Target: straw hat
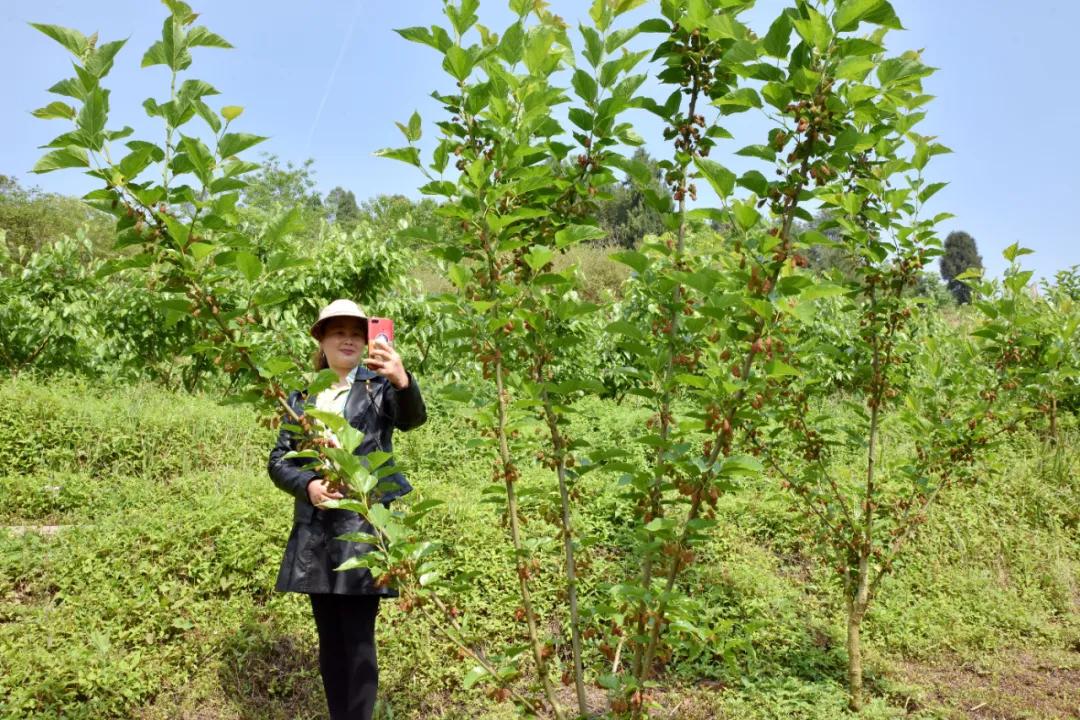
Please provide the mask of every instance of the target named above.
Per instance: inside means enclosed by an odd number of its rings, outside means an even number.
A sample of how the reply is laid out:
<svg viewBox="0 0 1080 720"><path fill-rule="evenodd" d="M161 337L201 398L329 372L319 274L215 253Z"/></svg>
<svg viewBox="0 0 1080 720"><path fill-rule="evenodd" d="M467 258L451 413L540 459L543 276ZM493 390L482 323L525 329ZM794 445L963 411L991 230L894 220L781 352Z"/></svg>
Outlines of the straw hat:
<svg viewBox="0 0 1080 720"><path fill-rule="evenodd" d="M363 321L366 333L367 316L355 302L347 299L337 299L322 309L317 320L311 327L310 332L311 336L317 340L321 340L324 323L332 318L339 317L354 317Z"/></svg>

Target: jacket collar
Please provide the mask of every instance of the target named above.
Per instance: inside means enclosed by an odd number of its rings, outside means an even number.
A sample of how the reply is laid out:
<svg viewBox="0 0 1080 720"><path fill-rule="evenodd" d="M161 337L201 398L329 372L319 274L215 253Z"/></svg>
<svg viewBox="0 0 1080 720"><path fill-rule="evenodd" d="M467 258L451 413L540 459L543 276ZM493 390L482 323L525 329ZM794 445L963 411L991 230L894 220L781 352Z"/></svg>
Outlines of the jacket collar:
<svg viewBox="0 0 1080 720"><path fill-rule="evenodd" d="M371 380L379 377L377 373L367 368L360 365L357 365L348 375L349 380L353 382Z"/></svg>

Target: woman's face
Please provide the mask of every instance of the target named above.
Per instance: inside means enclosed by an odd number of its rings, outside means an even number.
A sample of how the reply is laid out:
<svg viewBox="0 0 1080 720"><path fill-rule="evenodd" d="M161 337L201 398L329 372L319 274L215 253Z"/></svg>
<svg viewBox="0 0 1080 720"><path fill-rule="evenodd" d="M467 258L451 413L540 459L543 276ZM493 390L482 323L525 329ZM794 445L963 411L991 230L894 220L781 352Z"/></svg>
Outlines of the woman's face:
<svg viewBox="0 0 1080 720"><path fill-rule="evenodd" d="M359 364L366 341L366 330L363 323L360 319L351 317L330 318L325 324L320 346L327 359L328 365L333 369L342 368L351 369Z"/></svg>

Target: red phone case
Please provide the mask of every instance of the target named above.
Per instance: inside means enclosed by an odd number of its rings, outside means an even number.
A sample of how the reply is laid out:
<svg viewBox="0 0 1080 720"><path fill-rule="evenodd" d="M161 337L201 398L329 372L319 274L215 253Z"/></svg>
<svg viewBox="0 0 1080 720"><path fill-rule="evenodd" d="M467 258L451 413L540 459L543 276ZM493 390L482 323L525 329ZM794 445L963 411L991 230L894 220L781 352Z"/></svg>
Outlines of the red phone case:
<svg viewBox="0 0 1080 720"><path fill-rule="evenodd" d="M394 329L393 320L388 318L370 317L368 320L368 336L369 353L370 355L372 343L377 339L382 337L389 345L393 346L394 340Z"/></svg>

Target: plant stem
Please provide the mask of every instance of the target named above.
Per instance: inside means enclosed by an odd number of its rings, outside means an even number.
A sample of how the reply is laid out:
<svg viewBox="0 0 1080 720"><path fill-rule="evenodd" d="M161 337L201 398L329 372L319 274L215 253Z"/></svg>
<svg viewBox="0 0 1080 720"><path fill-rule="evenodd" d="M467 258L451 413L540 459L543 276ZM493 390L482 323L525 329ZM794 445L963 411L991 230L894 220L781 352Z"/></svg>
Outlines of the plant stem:
<svg viewBox="0 0 1080 720"><path fill-rule="evenodd" d="M502 463L507 501L507 511L515 557L515 564L519 582L519 589L526 617L530 641L538 673L546 696L557 719L564 720L564 714L558 702L548 673L542 645L539 639L535 612L533 607L528 579L528 569L523 560L524 554L520 534L516 494L514 486L513 465L507 438L507 394L504 384L504 372L501 357L495 360L495 375L498 398L498 435L500 458Z"/></svg>
<svg viewBox="0 0 1080 720"><path fill-rule="evenodd" d="M682 299L682 285L677 283L672 291L672 296L668 317L668 353L661 387L660 414L660 441L656 453L653 483L650 489L650 512L654 518L662 516L661 488L664 471L664 451L670 432L672 395L671 382L674 371L675 345L678 321L681 316L679 305ZM645 664L646 649L641 640L646 634L647 614L646 604L652 583L653 557L651 551L646 557L642 568L641 583L644 598L638 603L637 622L637 631L634 639L633 674L639 685L647 675L649 671ZM676 238L674 264L677 268L684 252L686 229L686 203L685 198L687 184L685 166L679 187L680 187L678 210L679 222ZM700 90L699 77L695 72L687 115L692 119L696 111L696 104ZM634 705L633 718L641 718L641 705ZM661 618L658 614L654 620L658 626L661 622Z"/></svg>
<svg viewBox="0 0 1080 720"><path fill-rule="evenodd" d="M448 609L436 594L430 594L431 599L442 615L433 619L434 624L446 638L481 665L493 678L498 678L497 670L479 653L466 644L461 638L462 632L461 627L450 614ZM506 688L517 701L530 712L534 714L538 713L534 703L509 686L500 683L500 687ZM443 623L449 624L456 634L449 632ZM422 607L427 607L425 603Z"/></svg>
<svg viewBox="0 0 1080 720"><path fill-rule="evenodd" d="M662 622L665 617L669 596L674 587L678 574L684 567L681 552L685 546L690 530L690 524L698 517L703 497L703 490L699 488L695 493L679 541L676 546L677 554L672 560L666 580L665 588L660 600L656 615L656 620L652 626L648 644L644 659L644 670L643 681L648 679L659 643Z"/></svg>
<svg viewBox="0 0 1080 720"><path fill-rule="evenodd" d="M561 519L566 568L566 581L570 618L575 687L580 715L587 715L588 708L584 685L584 676L581 655L580 623L577 594L577 579L574 552L574 537L571 519L569 495L566 478L566 443L559 430L551 399L545 387L541 392L542 400L556 457L561 509Z"/></svg>
<svg viewBox="0 0 1080 720"><path fill-rule="evenodd" d="M849 658L848 668L849 698L850 708L856 712L861 710L863 702L863 686L860 630L862 621L865 615L868 599L868 587L867 580L869 564L869 556L864 552L859 559L857 587L855 595L848 598L847 646Z"/></svg>
<svg viewBox="0 0 1080 720"><path fill-rule="evenodd" d="M166 140L164 150L163 175L162 181L164 192L162 200L165 202L169 202L168 196L170 159L169 158L171 147L173 128L170 122L166 121ZM175 103L176 97L176 80L177 74L175 70L171 70L170 103Z"/></svg>

